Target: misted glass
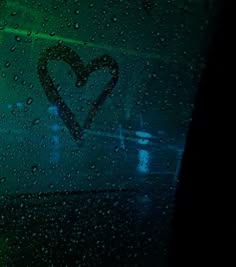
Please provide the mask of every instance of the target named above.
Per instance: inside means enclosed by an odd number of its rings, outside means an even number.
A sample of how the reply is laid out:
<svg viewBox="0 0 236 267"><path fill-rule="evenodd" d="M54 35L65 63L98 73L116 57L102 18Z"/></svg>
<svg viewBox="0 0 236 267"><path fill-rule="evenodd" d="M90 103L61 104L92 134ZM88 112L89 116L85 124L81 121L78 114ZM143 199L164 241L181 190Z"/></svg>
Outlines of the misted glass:
<svg viewBox="0 0 236 267"><path fill-rule="evenodd" d="M214 1L186 0L47 0L0 0L0 208L0 266L155 266L166 266L171 221L180 164L200 73L204 65L204 57L208 42L209 22L214 14Z"/></svg>

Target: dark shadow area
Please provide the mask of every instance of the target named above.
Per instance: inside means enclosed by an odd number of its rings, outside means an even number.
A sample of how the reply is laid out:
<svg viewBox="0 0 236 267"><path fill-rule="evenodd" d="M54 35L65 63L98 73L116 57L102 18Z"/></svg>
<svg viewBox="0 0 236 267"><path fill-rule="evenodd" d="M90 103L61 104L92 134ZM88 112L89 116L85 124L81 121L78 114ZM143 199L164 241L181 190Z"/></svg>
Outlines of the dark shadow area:
<svg viewBox="0 0 236 267"><path fill-rule="evenodd" d="M235 58L234 14L233 1L219 1L220 7L220 13L216 22L215 34L210 47L205 70L203 71L198 93L193 114L193 118L187 139L186 148L184 153L180 175L180 182L177 194L173 236L171 246L169 266L173 267L176 266L214 266L216 262L218 266L233 266L233 246L235 234L234 203L233 168L232 132L234 124L232 99L234 99L235 75L234 57Z"/></svg>
<svg viewBox="0 0 236 267"><path fill-rule="evenodd" d="M151 208L151 213L146 213L143 207L139 206L143 194L129 190L117 192L112 191L51 193L16 195L12 197L2 197L0 202L1 210L0 230L1 234L1 250L0 259L2 266L28 266L41 267L46 266L132 266L152 266L153 261L159 266L165 266L166 256L166 242L169 226L167 222L170 215L167 211L164 215L165 208L162 202L162 196L157 200L160 206ZM156 218L160 218L157 223L155 223Z"/></svg>

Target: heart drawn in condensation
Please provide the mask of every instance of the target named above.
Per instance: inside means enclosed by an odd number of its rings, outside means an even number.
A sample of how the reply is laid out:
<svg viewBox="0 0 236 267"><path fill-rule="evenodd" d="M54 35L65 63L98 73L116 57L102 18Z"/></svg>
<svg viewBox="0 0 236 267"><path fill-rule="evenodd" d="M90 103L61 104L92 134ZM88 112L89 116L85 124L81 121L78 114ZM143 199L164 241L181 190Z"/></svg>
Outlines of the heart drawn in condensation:
<svg viewBox="0 0 236 267"><path fill-rule="evenodd" d="M37 67L39 78L46 95L51 104L56 106L60 117L70 132L72 136L76 143L80 143L83 133L83 129L88 129L101 106L102 106L107 97L111 94L119 78L119 67L116 61L109 56L108 55L104 55L91 61L89 64L85 65L79 56L75 51L68 47L60 44L50 47L43 51L40 56ZM76 75L76 87L80 87L85 85L89 77L94 71L105 68L108 68L112 77L103 90L92 104L92 108L90 109L82 127L78 121L77 121L74 113L73 113L59 93L52 80L48 71L48 64L50 60L64 61L69 64L72 69Z"/></svg>

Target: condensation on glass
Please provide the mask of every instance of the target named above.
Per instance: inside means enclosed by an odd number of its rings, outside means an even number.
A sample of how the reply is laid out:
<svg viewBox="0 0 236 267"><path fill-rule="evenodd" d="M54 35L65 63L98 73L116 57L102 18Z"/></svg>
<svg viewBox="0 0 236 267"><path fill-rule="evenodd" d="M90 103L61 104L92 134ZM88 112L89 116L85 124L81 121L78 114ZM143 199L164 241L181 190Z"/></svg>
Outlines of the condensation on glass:
<svg viewBox="0 0 236 267"><path fill-rule="evenodd" d="M137 0L133 1L105 0L49 0L45 1L21 0L0 0L0 203L1 208L0 227L0 266L154 266L151 262L165 266L173 201L184 145L200 71L204 64L204 55L208 40L209 22L214 12L214 1L184 0Z"/></svg>

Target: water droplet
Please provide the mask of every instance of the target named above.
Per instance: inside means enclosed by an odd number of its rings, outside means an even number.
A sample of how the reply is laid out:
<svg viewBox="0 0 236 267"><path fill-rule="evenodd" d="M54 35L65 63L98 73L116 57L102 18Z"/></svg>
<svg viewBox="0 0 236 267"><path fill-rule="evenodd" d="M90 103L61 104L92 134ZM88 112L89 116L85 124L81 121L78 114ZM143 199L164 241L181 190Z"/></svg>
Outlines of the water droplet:
<svg viewBox="0 0 236 267"><path fill-rule="evenodd" d="M119 202L117 201L112 205L115 207L117 207L119 204Z"/></svg>
<svg viewBox="0 0 236 267"><path fill-rule="evenodd" d="M36 118L38 119L34 119L32 123L32 125L38 125L40 123L40 119Z"/></svg>
<svg viewBox="0 0 236 267"><path fill-rule="evenodd" d="M5 64L6 69L7 68L10 67L11 64L8 60Z"/></svg>
<svg viewBox="0 0 236 267"><path fill-rule="evenodd" d="M38 169L38 165L34 165L31 167L32 173L35 173Z"/></svg>
<svg viewBox="0 0 236 267"><path fill-rule="evenodd" d="M113 17L112 20L112 22L117 22L118 19L115 17Z"/></svg>
<svg viewBox="0 0 236 267"><path fill-rule="evenodd" d="M22 39L18 36L15 36L15 40L18 42L22 41L20 40Z"/></svg>
<svg viewBox="0 0 236 267"><path fill-rule="evenodd" d="M1 177L0 179L0 183L2 183L6 181L6 177Z"/></svg>
<svg viewBox="0 0 236 267"><path fill-rule="evenodd" d="M16 50L16 46L12 46L14 47L11 47L10 51L13 52Z"/></svg>
<svg viewBox="0 0 236 267"><path fill-rule="evenodd" d="M27 105L31 105L33 101L33 98L29 97L26 102Z"/></svg>
<svg viewBox="0 0 236 267"><path fill-rule="evenodd" d="M81 28L80 27L79 23L78 22L74 24L74 28L77 29Z"/></svg>
<svg viewBox="0 0 236 267"><path fill-rule="evenodd" d="M117 145L114 149L114 152L118 152L119 151L119 147Z"/></svg>

